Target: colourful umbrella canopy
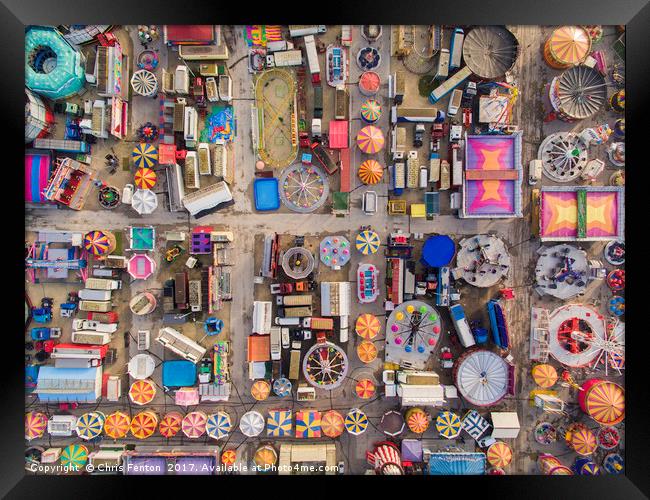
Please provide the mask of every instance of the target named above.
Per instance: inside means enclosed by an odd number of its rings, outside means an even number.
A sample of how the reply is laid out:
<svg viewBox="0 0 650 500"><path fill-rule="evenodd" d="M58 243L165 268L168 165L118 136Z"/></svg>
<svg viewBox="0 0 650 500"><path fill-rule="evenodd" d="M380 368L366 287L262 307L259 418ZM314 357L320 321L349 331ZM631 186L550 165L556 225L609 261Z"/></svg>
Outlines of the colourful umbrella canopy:
<svg viewBox="0 0 650 500"><path fill-rule="evenodd" d="M137 189L133 195L131 203L133 209L141 215L152 214L158 205L158 199L156 194L152 191L148 189Z"/></svg>
<svg viewBox="0 0 650 500"><path fill-rule="evenodd" d="M278 457L277 453L273 447L269 445L264 445L256 450L254 457L254 461L257 466L263 468L268 468L276 464Z"/></svg>
<svg viewBox="0 0 650 500"><path fill-rule="evenodd" d="M84 440L91 440L101 435L106 417L101 412L90 412L82 415L77 419L76 426L76 431L79 437Z"/></svg>
<svg viewBox="0 0 650 500"><path fill-rule="evenodd" d="M600 467L596 463L591 460L583 458L577 459L574 468L579 475L600 475Z"/></svg>
<svg viewBox="0 0 650 500"><path fill-rule="evenodd" d="M245 436L250 437L254 437L260 434L264 429L265 422L263 416L259 412L255 411L249 411L241 417L239 425L240 430Z"/></svg>
<svg viewBox="0 0 650 500"><path fill-rule="evenodd" d="M132 435L138 439L144 439L150 437L155 431L158 425L158 418L154 412L147 410L135 415L131 420L130 431Z"/></svg>
<svg viewBox="0 0 650 500"><path fill-rule="evenodd" d="M359 435L366 431L369 422L367 417L365 413L357 408L350 410L346 416L344 421L344 425L347 432L353 435Z"/></svg>
<svg viewBox="0 0 650 500"><path fill-rule="evenodd" d="M357 382L355 387L355 391L358 397L362 399L369 399L375 394L376 390L374 383L368 379L362 379Z"/></svg>
<svg viewBox="0 0 650 500"><path fill-rule="evenodd" d="M361 337L365 339L371 339L375 338L381 329L381 325L379 319L375 316L368 313L364 313L358 317L355 326L355 330L357 334Z"/></svg>
<svg viewBox="0 0 650 500"><path fill-rule="evenodd" d="M546 364L538 364L533 368L532 373L533 378L536 384L542 388L547 389L553 386L557 382L558 376L556 369L552 365Z"/></svg>
<svg viewBox="0 0 650 500"><path fill-rule="evenodd" d="M368 255L376 253L378 251L381 244L381 241L378 235L375 231L368 230L364 230L358 234L355 241L356 249L364 255Z"/></svg>
<svg viewBox="0 0 650 500"><path fill-rule="evenodd" d="M88 450L83 444L72 444L63 449L60 458L60 462L62 466L77 469L81 469L86 463L88 459Z"/></svg>
<svg viewBox="0 0 650 500"><path fill-rule="evenodd" d="M103 255L109 253L111 249L111 242L107 233L98 230L94 230L85 235L83 244L85 249L93 255Z"/></svg>
<svg viewBox="0 0 650 500"><path fill-rule="evenodd" d="M165 415L161 420L159 426L159 430L160 434L167 438L173 437L180 431L182 423L183 415L178 412L170 412Z"/></svg>
<svg viewBox="0 0 650 500"><path fill-rule="evenodd" d="M357 347L357 354L360 360L364 363L370 363L376 359L378 354L378 350L374 343L370 341L364 340Z"/></svg>
<svg viewBox="0 0 650 500"><path fill-rule="evenodd" d="M510 447L505 442L497 441L488 448L487 454L487 458L490 464L494 467L502 468L508 466L512 460L512 451Z"/></svg>
<svg viewBox="0 0 650 500"><path fill-rule="evenodd" d="M197 411L186 414L182 421L181 427L184 434L189 438L193 439L201 437L206 431L207 416L204 412Z"/></svg>
<svg viewBox="0 0 650 500"><path fill-rule="evenodd" d="M406 416L406 421L407 425L411 431L417 434L421 434L425 432L429 426L429 417L422 409L418 408L412 408L407 411Z"/></svg>
<svg viewBox="0 0 650 500"><path fill-rule="evenodd" d="M136 380L131 386L129 390L129 397L134 404L142 406L151 402L154 398L156 394L156 385L149 379L142 380Z"/></svg>
<svg viewBox="0 0 650 500"><path fill-rule="evenodd" d="M108 415L104 424L104 431L106 435L114 439L119 439L127 436L130 426L130 419L128 415L121 411L117 411L109 415Z"/></svg>
<svg viewBox="0 0 650 500"><path fill-rule="evenodd" d="M251 388L251 394L253 398L259 401L265 400L270 396L271 387L268 381L264 380L258 380L254 382Z"/></svg>
<svg viewBox="0 0 650 500"><path fill-rule="evenodd" d="M155 74L145 69L140 69L133 74L130 81L132 89L138 94L147 97L155 95L158 89L158 83Z"/></svg>
<svg viewBox="0 0 650 500"><path fill-rule="evenodd" d="M133 149L132 156L134 164L137 168L150 168L154 166L157 162L158 158L158 152L156 148L152 144L144 143L140 143Z"/></svg>
<svg viewBox="0 0 650 500"><path fill-rule="evenodd" d="M383 175L383 168L381 164L377 161L373 159L369 159L362 163L358 171L358 175L361 180L364 184L376 184L382 179Z"/></svg>
<svg viewBox="0 0 650 500"><path fill-rule="evenodd" d="M438 416L436 420L436 429L440 434L442 436L448 439L452 439L458 436L461 430L461 422L460 417L453 412L449 411L443 411Z"/></svg>
<svg viewBox="0 0 650 500"><path fill-rule="evenodd" d="M270 436L277 437L292 436L292 410L271 410L268 415L266 424L267 428L267 435Z"/></svg>
<svg viewBox="0 0 650 500"><path fill-rule="evenodd" d="M594 433L586 427L581 427L571 433L570 444L577 454L586 456L587 455L591 455L596 449L597 445Z"/></svg>
<svg viewBox="0 0 650 500"><path fill-rule="evenodd" d="M582 62L586 58L590 51L591 45L591 40L588 33L584 28L577 26L562 26L554 31L548 42L548 47L551 53L561 64L570 65L576 65Z"/></svg>
<svg viewBox="0 0 650 500"><path fill-rule="evenodd" d="M155 186L157 179L157 175L155 171L150 168L143 167L145 168L138 168L135 175L135 183L137 188L142 189L151 189Z"/></svg>
<svg viewBox="0 0 650 500"><path fill-rule="evenodd" d="M38 412L29 412L25 414L25 439L30 440L37 438L39 438L43 436L47 427L48 418L45 414Z"/></svg>
<svg viewBox="0 0 650 500"><path fill-rule="evenodd" d="M316 438L321 437L321 412L314 410L308 410L304 411L300 411L296 412L296 432L295 434L297 438Z"/></svg>
<svg viewBox="0 0 650 500"><path fill-rule="evenodd" d="M276 379L273 383L273 392L279 397L286 397L291 394L292 386L291 382L287 378L281 377L283 378Z"/></svg>
<svg viewBox="0 0 650 500"><path fill-rule="evenodd" d="M369 125L362 128L357 135L357 144L361 151L367 154L373 154L381 151L384 146L385 140L382 131L377 126Z"/></svg>
<svg viewBox="0 0 650 500"><path fill-rule="evenodd" d="M334 410L330 410L321 415L321 427L322 433L326 436L331 438L335 438L341 435L344 429L344 420L342 415L338 411Z"/></svg>
<svg viewBox="0 0 650 500"><path fill-rule="evenodd" d="M623 387L617 384L607 381L602 381L586 389L584 396L584 406L581 405L588 415L601 425L615 425L623 421L625 416L625 393Z"/></svg>
<svg viewBox="0 0 650 500"><path fill-rule="evenodd" d="M230 432L232 428L232 423L229 414L223 411L220 411L216 413L209 415L206 422L206 433L211 437L215 439L220 439L226 437Z"/></svg>
<svg viewBox="0 0 650 500"><path fill-rule="evenodd" d="M377 100L373 99L367 99L361 106L360 111L362 118L369 123L373 123L380 119L382 113L382 109L380 104Z"/></svg>
<svg viewBox="0 0 650 500"><path fill-rule="evenodd" d="M223 452L221 456L221 463L225 465L232 465L235 463L236 459L236 451L231 449L228 449Z"/></svg>

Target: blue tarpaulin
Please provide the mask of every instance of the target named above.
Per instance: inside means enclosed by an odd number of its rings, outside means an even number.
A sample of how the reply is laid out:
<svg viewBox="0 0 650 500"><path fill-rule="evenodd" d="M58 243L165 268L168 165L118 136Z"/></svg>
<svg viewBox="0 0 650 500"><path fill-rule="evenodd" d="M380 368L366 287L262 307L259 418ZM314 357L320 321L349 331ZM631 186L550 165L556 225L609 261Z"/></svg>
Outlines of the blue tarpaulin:
<svg viewBox="0 0 650 500"><path fill-rule="evenodd" d="M485 474L486 468L486 456L484 453L464 452L459 453L441 452L430 454L429 465L427 471L429 475L481 475Z"/></svg>
<svg viewBox="0 0 650 500"><path fill-rule="evenodd" d="M440 267L447 266L451 261L455 253L455 243L449 236L443 235L437 235L428 238L424 244L422 252L421 262L430 267Z"/></svg>

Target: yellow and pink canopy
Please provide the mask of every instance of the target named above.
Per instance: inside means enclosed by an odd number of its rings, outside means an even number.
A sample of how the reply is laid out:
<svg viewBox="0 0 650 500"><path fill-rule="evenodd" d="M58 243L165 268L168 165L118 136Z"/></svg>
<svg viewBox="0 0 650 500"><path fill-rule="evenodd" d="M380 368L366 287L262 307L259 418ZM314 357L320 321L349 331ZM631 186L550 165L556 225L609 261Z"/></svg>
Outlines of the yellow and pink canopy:
<svg viewBox="0 0 650 500"><path fill-rule="evenodd" d="M357 135L357 144L361 151L367 154L375 154L383 149L385 142L384 135L380 128L372 125L369 125L362 128Z"/></svg>
<svg viewBox="0 0 650 500"><path fill-rule="evenodd" d="M30 440L42 437L44 434L47 427L48 418L45 414L38 412L29 412L25 414L25 439Z"/></svg>

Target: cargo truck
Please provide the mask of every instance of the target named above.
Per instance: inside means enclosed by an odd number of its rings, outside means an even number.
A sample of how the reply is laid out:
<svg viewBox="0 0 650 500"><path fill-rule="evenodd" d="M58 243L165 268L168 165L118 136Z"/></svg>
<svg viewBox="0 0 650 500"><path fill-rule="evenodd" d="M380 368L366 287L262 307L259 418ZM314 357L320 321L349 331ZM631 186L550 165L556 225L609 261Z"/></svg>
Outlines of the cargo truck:
<svg viewBox="0 0 650 500"><path fill-rule="evenodd" d="M297 381L299 378L300 370L300 366L301 350L291 350L290 358L289 377L287 377L291 380Z"/></svg>
<svg viewBox="0 0 650 500"><path fill-rule="evenodd" d="M284 318L300 318L307 317L312 315L312 307L308 306L300 306L296 307L279 307L277 312L279 317Z"/></svg>
<svg viewBox="0 0 650 500"><path fill-rule="evenodd" d="M86 314L87 319L104 323L117 323L119 318L117 313L112 311L106 312L93 311Z"/></svg>
<svg viewBox="0 0 650 500"><path fill-rule="evenodd" d="M98 301L111 301L111 290L109 290L81 289L78 294L79 298L83 300Z"/></svg>
<svg viewBox="0 0 650 500"><path fill-rule="evenodd" d="M322 119L323 115L323 90L321 85L314 85L314 104L313 117Z"/></svg>
<svg viewBox="0 0 650 500"><path fill-rule="evenodd" d="M311 306L313 299L311 294L306 295L278 295L276 298L276 305L295 306Z"/></svg>
<svg viewBox="0 0 650 500"><path fill-rule="evenodd" d="M112 309L112 305L110 301L99 301L85 300L81 300L79 304L79 311L100 312L108 312Z"/></svg>
<svg viewBox="0 0 650 500"><path fill-rule="evenodd" d="M209 175L213 172L211 172L210 150L208 143L199 143L198 148L198 169L200 175Z"/></svg>
<svg viewBox="0 0 650 500"><path fill-rule="evenodd" d="M320 69L314 36L313 35L309 35L304 37L306 53L307 57L309 70L312 77L312 82L315 86L320 84Z"/></svg>
<svg viewBox="0 0 650 500"><path fill-rule="evenodd" d="M122 285L122 281L109 279L88 278L85 283L85 287L88 289L103 290L114 290L121 289Z"/></svg>
<svg viewBox="0 0 650 500"><path fill-rule="evenodd" d="M334 330L334 323L332 318L308 317L304 318L302 324L304 328L308 328L314 330Z"/></svg>
<svg viewBox="0 0 650 500"><path fill-rule="evenodd" d="M272 326L270 329L270 352L271 360L281 360L281 328L278 326Z"/></svg>

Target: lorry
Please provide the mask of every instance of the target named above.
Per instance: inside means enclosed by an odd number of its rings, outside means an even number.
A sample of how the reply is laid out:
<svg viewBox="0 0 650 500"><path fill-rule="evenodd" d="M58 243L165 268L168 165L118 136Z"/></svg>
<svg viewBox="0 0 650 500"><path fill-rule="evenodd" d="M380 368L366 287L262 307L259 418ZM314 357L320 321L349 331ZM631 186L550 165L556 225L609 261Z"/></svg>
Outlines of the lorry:
<svg viewBox="0 0 650 500"><path fill-rule="evenodd" d="M282 327L281 330L281 344L283 349L288 349L290 346L290 332L288 327Z"/></svg>
<svg viewBox="0 0 650 500"><path fill-rule="evenodd" d="M113 333L117 331L118 325L115 323L102 323L98 321L79 319L74 319L73 322L72 327L74 331L82 331L80 330L103 332L109 333Z"/></svg>
<svg viewBox="0 0 650 500"><path fill-rule="evenodd" d="M347 120L349 113L349 94L344 85L339 85L336 87L335 98L335 120Z"/></svg>
<svg viewBox="0 0 650 500"><path fill-rule="evenodd" d="M454 304L449 308L451 317L459 340L462 346L466 348L470 347L476 344L476 342L466 318L462 305L458 304Z"/></svg>
<svg viewBox="0 0 650 500"><path fill-rule="evenodd" d="M210 149L208 143L199 143L197 151L198 155L198 169L200 175L209 175L212 173L211 170Z"/></svg>
<svg viewBox="0 0 650 500"><path fill-rule="evenodd" d="M281 328L278 326L272 326L270 329L270 352L271 360L281 360Z"/></svg>
<svg viewBox="0 0 650 500"><path fill-rule="evenodd" d="M175 93L185 95L189 94L189 86L190 82L188 68L184 65L180 65L176 67L174 75L174 89Z"/></svg>
<svg viewBox="0 0 650 500"><path fill-rule="evenodd" d="M330 175L334 174L338 169L338 167L331 157L320 143L314 142L311 146L313 156L317 161L326 171Z"/></svg>
<svg viewBox="0 0 650 500"><path fill-rule="evenodd" d="M307 317L312 315L312 306L287 307L279 307L277 313L280 318L298 318Z"/></svg>
<svg viewBox="0 0 650 500"><path fill-rule="evenodd" d="M119 319L117 312L110 311L106 312L93 311L87 313L86 316L87 320L92 320L104 323L117 323Z"/></svg>
<svg viewBox="0 0 650 500"><path fill-rule="evenodd" d="M425 192L425 205L426 217L428 220L432 220L434 216L440 215L440 209L439 192L435 191L430 192Z"/></svg>
<svg viewBox="0 0 650 500"><path fill-rule="evenodd" d="M276 317L274 321L275 325L288 326L299 326L300 324L300 318L298 317Z"/></svg>
<svg viewBox="0 0 650 500"><path fill-rule="evenodd" d="M290 358L289 377L288 375L289 380L297 381L299 379L300 371L300 364L301 352L300 350L292 349L291 351Z"/></svg>
<svg viewBox="0 0 650 500"><path fill-rule="evenodd" d="M103 290L117 290L122 288L122 281L118 280L93 278L88 278L85 283L85 287L88 289Z"/></svg>
<svg viewBox="0 0 650 500"><path fill-rule="evenodd" d="M111 290L83 289L79 291L79 298L83 300L106 301L111 300Z"/></svg>
<svg viewBox="0 0 650 500"><path fill-rule="evenodd" d="M105 345L110 343L112 339L111 333L105 332L87 330L77 330L72 332L71 339L72 342L77 344L94 345Z"/></svg>
<svg viewBox="0 0 650 500"><path fill-rule="evenodd" d="M302 326L309 329L316 330L334 330L334 323L332 318L312 317L308 317L303 319Z"/></svg>
<svg viewBox="0 0 650 500"><path fill-rule="evenodd" d="M318 59L318 52L317 54L315 39L313 35L308 35L304 37L304 39L306 52L309 70L312 77L312 82L315 86L320 84L320 67Z"/></svg>
<svg viewBox="0 0 650 500"><path fill-rule="evenodd" d="M206 78L206 93L208 101L215 102L219 100L219 96L218 92L217 83L214 77L213 76Z"/></svg>
<svg viewBox="0 0 650 500"><path fill-rule="evenodd" d="M85 300L81 300L79 304L79 311L98 312L108 312L112 309L112 305L110 301L101 301Z"/></svg>
<svg viewBox="0 0 650 500"><path fill-rule="evenodd" d="M313 117L322 119L323 115L323 89L321 85L314 85L314 102Z"/></svg>
<svg viewBox="0 0 650 500"><path fill-rule="evenodd" d="M312 295L280 295L276 297L276 305L293 306L311 306L313 299Z"/></svg>

